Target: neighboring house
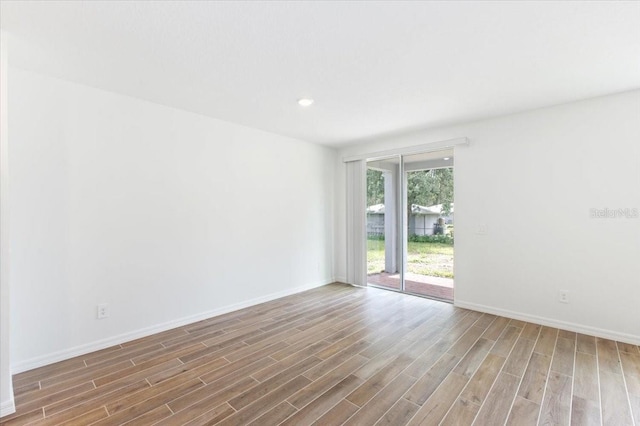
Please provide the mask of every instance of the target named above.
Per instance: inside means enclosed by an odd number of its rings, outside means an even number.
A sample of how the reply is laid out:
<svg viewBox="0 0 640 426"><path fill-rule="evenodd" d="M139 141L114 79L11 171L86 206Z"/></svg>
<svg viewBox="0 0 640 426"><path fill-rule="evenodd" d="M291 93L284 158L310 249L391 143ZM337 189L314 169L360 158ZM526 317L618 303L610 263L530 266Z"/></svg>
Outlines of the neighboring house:
<svg viewBox="0 0 640 426"><path fill-rule="evenodd" d="M443 218L445 224L453 224L454 206L452 202L451 213L447 216L442 216L442 204L435 205L427 207L414 204L411 207L411 212L408 223L408 230L409 235L433 235L435 226L439 218ZM384 204L376 204L367 208L367 235L384 235L384 225L385 209Z"/></svg>
<svg viewBox="0 0 640 426"><path fill-rule="evenodd" d="M366 211L367 215L367 236L376 235L384 235L384 223L385 211L384 204L376 204L368 207Z"/></svg>

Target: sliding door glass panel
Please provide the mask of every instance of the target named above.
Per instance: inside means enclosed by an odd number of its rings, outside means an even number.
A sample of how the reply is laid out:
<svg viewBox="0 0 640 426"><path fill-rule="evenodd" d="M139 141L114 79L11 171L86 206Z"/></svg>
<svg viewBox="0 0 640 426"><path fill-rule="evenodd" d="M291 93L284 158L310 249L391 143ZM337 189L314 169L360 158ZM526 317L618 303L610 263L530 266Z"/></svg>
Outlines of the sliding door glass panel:
<svg viewBox="0 0 640 426"><path fill-rule="evenodd" d="M367 284L402 291L401 260L402 246L401 242L402 230L400 218L402 213L401 195L401 161L399 155L389 158L367 162L367 204L366 213L367 235Z"/></svg>
<svg viewBox="0 0 640 426"><path fill-rule="evenodd" d="M409 293L450 301L453 301L453 239L454 233L453 150L448 150L403 156L404 218L404 290Z"/></svg>

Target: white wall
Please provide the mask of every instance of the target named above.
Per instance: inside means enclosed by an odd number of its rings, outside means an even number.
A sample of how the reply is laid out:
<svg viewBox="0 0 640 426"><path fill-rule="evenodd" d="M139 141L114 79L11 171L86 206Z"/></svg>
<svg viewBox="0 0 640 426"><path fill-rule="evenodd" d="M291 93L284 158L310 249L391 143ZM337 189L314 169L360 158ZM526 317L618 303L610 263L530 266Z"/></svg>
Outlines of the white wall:
<svg viewBox="0 0 640 426"><path fill-rule="evenodd" d="M9 257L9 244L8 231L9 227L8 214L8 116L8 97L7 93L8 79L8 34L3 31L0 34L0 417L15 412L15 407L13 397L12 380L10 372L10 304Z"/></svg>
<svg viewBox="0 0 640 426"><path fill-rule="evenodd" d="M13 373L92 349L230 308L332 281L334 173L337 156L334 150L143 101L11 68L9 101L10 115L12 246L12 363ZM96 304L109 303L111 318L96 320ZM257 216L262 223L247 227Z"/></svg>
<svg viewBox="0 0 640 426"><path fill-rule="evenodd" d="M612 219L592 219L589 214L592 208L640 208L640 90L494 119L426 131L345 148L340 153L340 157L403 147L467 136L472 143L467 147L457 147L455 151L455 197L456 209L455 288L456 304L640 344L640 218ZM336 277L345 277L344 234L344 194L337 196ZM344 165L339 161L336 172L337 188L344 187ZM570 304L562 304L557 301L559 289L569 290ZM488 231L484 236L476 232L481 224L486 224Z"/></svg>

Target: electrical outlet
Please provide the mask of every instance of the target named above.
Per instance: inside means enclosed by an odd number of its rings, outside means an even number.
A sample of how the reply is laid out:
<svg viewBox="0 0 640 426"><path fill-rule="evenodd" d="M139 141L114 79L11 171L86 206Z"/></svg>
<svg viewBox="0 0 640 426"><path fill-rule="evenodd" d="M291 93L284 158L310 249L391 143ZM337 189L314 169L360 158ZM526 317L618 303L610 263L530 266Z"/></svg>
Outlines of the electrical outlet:
<svg viewBox="0 0 640 426"><path fill-rule="evenodd" d="M97 319L104 319L109 317L109 309L108 304L104 303L106 304L101 304L97 305Z"/></svg>
<svg viewBox="0 0 640 426"><path fill-rule="evenodd" d="M560 290L558 294L558 300L560 303L564 303L568 304L569 302L569 292L566 290Z"/></svg>
<svg viewBox="0 0 640 426"><path fill-rule="evenodd" d="M480 223L477 225L476 234L479 235L486 235L487 233L487 224L485 223Z"/></svg>

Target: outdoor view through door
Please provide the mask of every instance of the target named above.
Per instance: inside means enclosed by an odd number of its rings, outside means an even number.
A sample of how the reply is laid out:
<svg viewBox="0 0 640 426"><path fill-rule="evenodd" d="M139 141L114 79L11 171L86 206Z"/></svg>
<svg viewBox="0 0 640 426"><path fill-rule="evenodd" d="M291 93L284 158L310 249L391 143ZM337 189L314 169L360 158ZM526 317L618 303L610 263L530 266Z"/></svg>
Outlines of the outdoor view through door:
<svg viewBox="0 0 640 426"><path fill-rule="evenodd" d="M367 166L367 282L371 285L449 301L453 301L453 254L454 232L453 150L402 156L396 156L382 160L368 161Z"/></svg>

